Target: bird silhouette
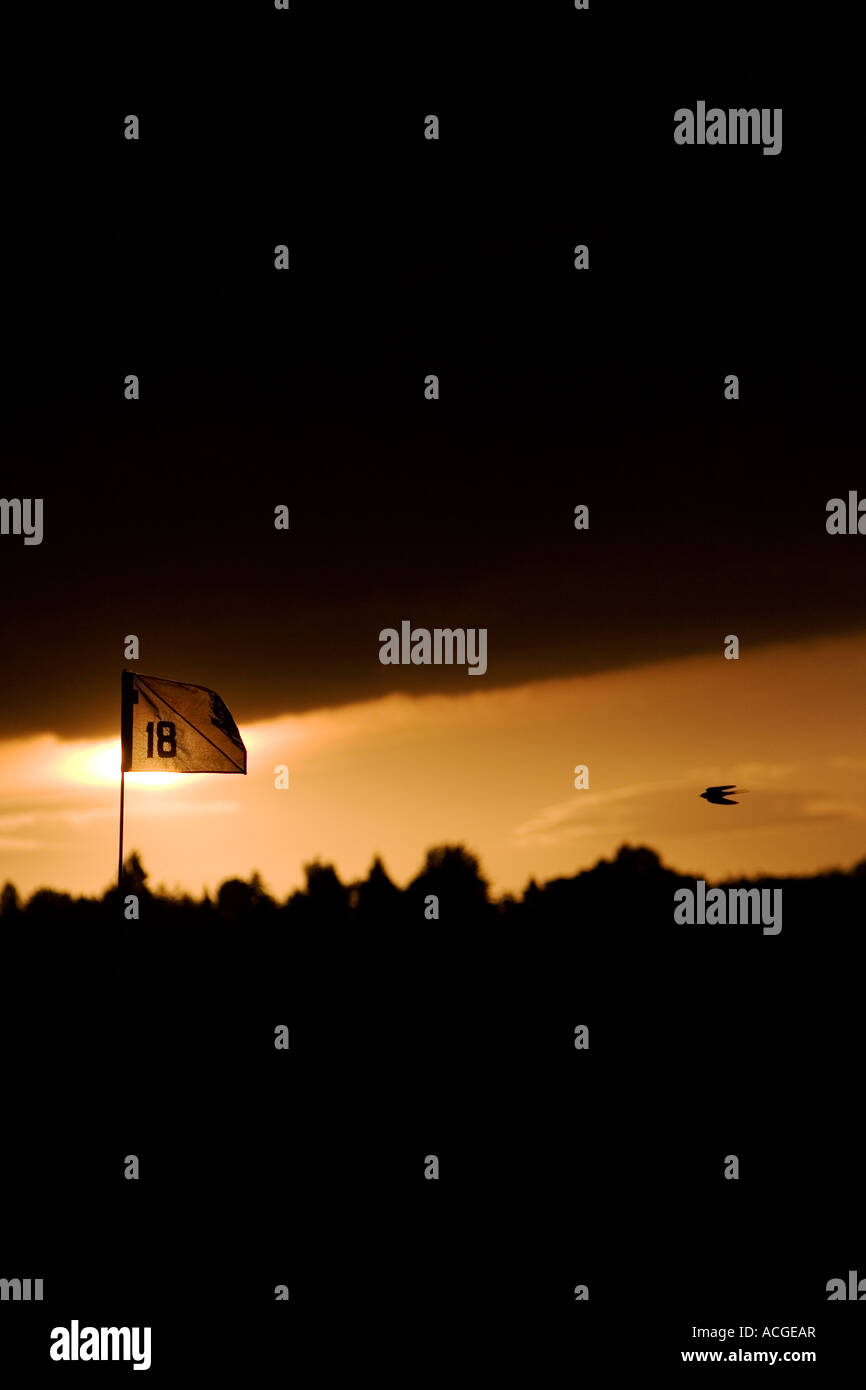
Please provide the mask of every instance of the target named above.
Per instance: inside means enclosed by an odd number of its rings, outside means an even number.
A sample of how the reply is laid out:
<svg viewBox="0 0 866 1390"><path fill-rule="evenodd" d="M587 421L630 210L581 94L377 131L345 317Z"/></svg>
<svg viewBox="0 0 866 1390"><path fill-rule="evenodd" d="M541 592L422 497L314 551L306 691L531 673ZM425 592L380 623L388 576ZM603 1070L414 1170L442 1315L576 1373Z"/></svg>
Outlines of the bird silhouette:
<svg viewBox="0 0 866 1390"><path fill-rule="evenodd" d="M729 785L708 787L700 796L711 804L726 805L732 805L739 804L735 800L729 799L729 792L736 791L738 796L748 789L737 789L734 783Z"/></svg>

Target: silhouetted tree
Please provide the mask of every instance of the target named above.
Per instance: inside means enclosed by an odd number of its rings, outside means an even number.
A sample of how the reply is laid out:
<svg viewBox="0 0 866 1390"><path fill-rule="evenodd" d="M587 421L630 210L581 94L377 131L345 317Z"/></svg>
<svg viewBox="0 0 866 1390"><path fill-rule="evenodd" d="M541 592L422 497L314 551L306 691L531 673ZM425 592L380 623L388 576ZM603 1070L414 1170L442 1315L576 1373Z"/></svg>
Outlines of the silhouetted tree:
<svg viewBox="0 0 866 1390"><path fill-rule="evenodd" d="M366 880L354 885L352 892L352 905L357 921L372 924L392 921L399 913L402 895L387 873L380 857L376 856L372 863Z"/></svg>
<svg viewBox="0 0 866 1390"><path fill-rule="evenodd" d="M423 910L424 898L434 894L439 900L440 913L446 911L453 914L486 908L487 903L488 885L480 871L479 860L462 845L445 845L428 850L423 868L406 890L414 907L420 906Z"/></svg>
<svg viewBox="0 0 866 1390"><path fill-rule="evenodd" d="M0 894L0 918L9 919L17 915L20 911L20 901L17 889L13 883L7 880Z"/></svg>
<svg viewBox="0 0 866 1390"><path fill-rule="evenodd" d="M130 894L136 895L139 899L152 897L150 891L146 886L146 882L149 876L142 863L138 851L134 851L124 860L122 874L122 893L124 897ZM108 893L117 892L116 888L112 887Z"/></svg>
<svg viewBox="0 0 866 1390"><path fill-rule="evenodd" d="M220 916L229 920L236 920L240 918L273 910L275 906L273 899L268 895L259 873L255 870L249 882L239 879L229 879L219 886L217 897L217 911Z"/></svg>
<svg viewBox="0 0 866 1390"><path fill-rule="evenodd" d="M59 918L67 916L72 912L75 906L75 901L70 894L58 892L50 889L39 889L34 892L29 899L24 910L28 917L39 918ZM78 903L83 904L85 900L79 898Z"/></svg>
<svg viewBox="0 0 866 1390"><path fill-rule="evenodd" d="M496 905L497 916L504 922L511 922L519 919L521 908L521 902L512 894L505 894Z"/></svg>
<svg viewBox="0 0 866 1390"><path fill-rule="evenodd" d="M632 847L624 843L618 850L614 860L614 866L621 873L638 876L656 875L664 870L659 855L653 850L645 846Z"/></svg>
<svg viewBox="0 0 866 1390"><path fill-rule="evenodd" d="M349 919L349 889L342 884L333 866L316 860L303 866L307 888L294 892L289 898L285 909L292 923L302 925L310 924L345 925Z"/></svg>
<svg viewBox="0 0 866 1390"><path fill-rule="evenodd" d="M322 864L318 860L304 866L306 881L306 893L315 914L334 920L345 918L348 912L348 890L341 882L333 866L329 864Z"/></svg>

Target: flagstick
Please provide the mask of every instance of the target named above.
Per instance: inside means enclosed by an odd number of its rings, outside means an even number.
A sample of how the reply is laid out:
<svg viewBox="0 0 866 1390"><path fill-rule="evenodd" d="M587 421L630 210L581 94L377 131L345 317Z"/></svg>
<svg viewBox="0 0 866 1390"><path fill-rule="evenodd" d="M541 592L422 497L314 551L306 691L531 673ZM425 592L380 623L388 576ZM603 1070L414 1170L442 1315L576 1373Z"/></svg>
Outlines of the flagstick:
<svg viewBox="0 0 866 1390"><path fill-rule="evenodd" d="M123 850L123 829L124 807L124 772L122 768L121 772L120 791L119 845L118 870L118 891L122 893Z"/></svg>
<svg viewBox="0 0 866 1390"><path fill-rule="evenodd" d="M133 678L131 673L124 670L121 674L121 767L120 794L119 829L118 880L118 892L122 893L123 861L123 834L125 770L127 763L131 763L130 751L132 742L132 690Z"/></svg>

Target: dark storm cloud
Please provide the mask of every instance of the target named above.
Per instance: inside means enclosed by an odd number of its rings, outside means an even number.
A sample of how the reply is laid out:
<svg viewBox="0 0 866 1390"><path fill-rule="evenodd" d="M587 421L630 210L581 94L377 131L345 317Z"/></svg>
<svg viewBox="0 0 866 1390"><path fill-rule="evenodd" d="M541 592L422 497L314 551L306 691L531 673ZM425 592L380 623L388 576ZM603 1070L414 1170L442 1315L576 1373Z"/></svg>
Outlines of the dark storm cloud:
<svg viewBox="0 0 866 1390"><path fill-rule="evenodd" d="M624 425L600 408L578 451L570 445L579 425L570 413L525 410L508 431L495 419L475 420L468 432L450 406L429 427L399 404L390 419L362 409L287 429L268 401L155 412L134 432L121 425L54 440L46 450L45 540L38 549L5 543L0 556L6 594L0 629L7 664L3 705L4 734L47 728L66 734L106 732L116 721L123 636L137 633L148 669L221 688L242 720L353 700L394 689L454 691L455 673L447 667L381 667L378 632L409 618L415 626L485 626L489 632L487 687L721 649L727 633L739 634L745 659L757 643L866 626L857 538L829 538L824 527L825 486L806 478L819 476L822 444L816 433L741 409L734 427L676 406L662 417L656 404L633 410ZM855 469L839 437L832 476L847 484ZM579 501L590 506L590 530L574 531L572 512ZM273 508L280 502L290 506L291 530L274 531Z"/></svg>
<svg viewBox="0 0 866 1390"><path fill-rule="evenodd" d="M399 624L489 629L488 687L720 649L726 633L738 633L744 655L758 642L866 626L858 538L826 536L824 503L859 483L847 348L826 330L831 299L843 295L845 218L828 228L812 191L844 155L821 144L820 129L787 106L785 152L776 160L742 160L754 151L722 150L719 162L686 165L671 137L672 113L684 100L677 82L656 75L619 102L604 101L583 57L571 57L571 79L528 103L501 76L480 106L471 71L455 78L440 146L424 149L420 121L442 96L434 64L417 81L369 93L360 80L315 97L315 73L281 102L263 92L241 109L146 86L138 93L146 137L134 150L107 132L103 110L73 111L74 166L46 139L44 179L9 227L8 336L16 348L6 374L2 495L44 497L44 544L27 550L12 536L0 542L1 732L104 733L116 724L123 636L138 634L147 670L220 688L241 721L399 690L454 690L453 670L380 666L378 631ZM292 270L276 275L271 248L289 240ZM122 402L125 373L141 376L142 400ZM724 375L738 372L742 399L723 401ZM426 373L440 374L441 401L423 401ZM273 531L273 506L290 506L291 531ZM590 245L590 271L572 268L575 242ZM62 256L56 253L54 206L66 208ZM576 504L590 506L590 530L573 530ZM315 121L316 142L300 139L297 113Z"/></svg>

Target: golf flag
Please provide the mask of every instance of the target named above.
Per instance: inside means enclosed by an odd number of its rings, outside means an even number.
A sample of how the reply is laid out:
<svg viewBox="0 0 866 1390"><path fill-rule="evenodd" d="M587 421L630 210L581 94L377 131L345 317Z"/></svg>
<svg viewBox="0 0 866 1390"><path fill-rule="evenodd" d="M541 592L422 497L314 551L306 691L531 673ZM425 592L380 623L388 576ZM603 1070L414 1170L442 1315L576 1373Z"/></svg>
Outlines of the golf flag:
<svg viewBox="0 0 866 1390"><path fill-rule="evenodd" d="M124 671L122 675L122 716L121 721L122 755L121 770L133 772L173 772L246 773L246 750L232 715L220 697L209 688Z"/></svg>

